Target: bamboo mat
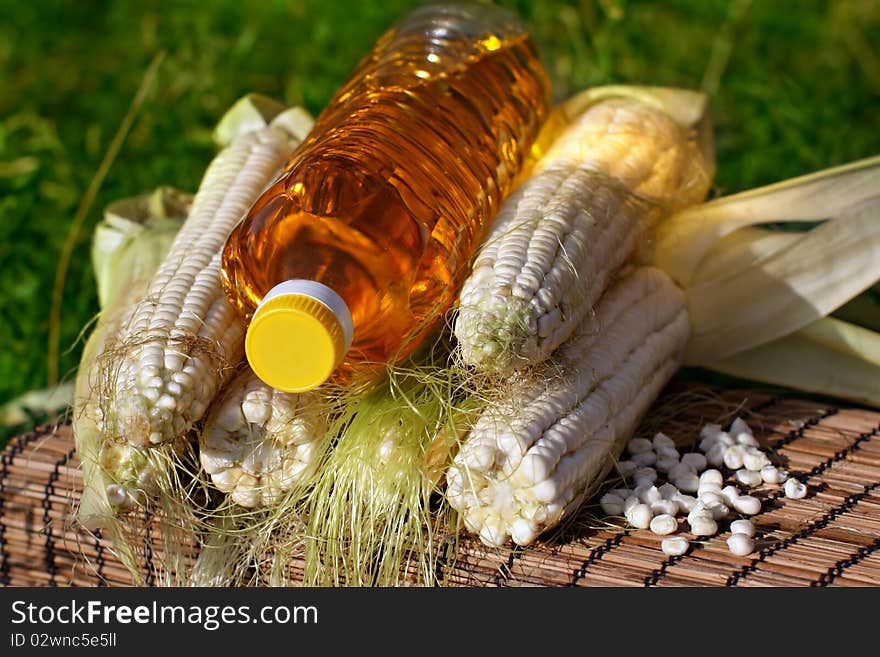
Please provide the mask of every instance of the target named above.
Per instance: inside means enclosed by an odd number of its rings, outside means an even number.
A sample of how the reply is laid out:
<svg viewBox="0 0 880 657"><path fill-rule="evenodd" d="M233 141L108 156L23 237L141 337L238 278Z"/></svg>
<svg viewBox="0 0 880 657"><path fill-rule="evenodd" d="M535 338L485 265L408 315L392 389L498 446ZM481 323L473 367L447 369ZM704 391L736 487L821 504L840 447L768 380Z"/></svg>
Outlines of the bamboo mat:
<svg viewBox="0 0 880 657"><path fill-rule="evenodd" d="M839 408L828 403L742 391L672 390L659 399L650 417L661 420L658 425L681 445L692 443L702 423L719 419L719 411L737 412L747 418L761 444L777 451L778 460L810 488L806 499L785 499L780 486L765 485L753 493L763 500L763 511L754 518L758 538L756 552L744 558L731 555L726 547L727 531L714 537L692 541L691 550L682 557L668 557L660 551L661 538L645 530L626 530L597 517L598 507L588 503L558 534L531 548L506 550L490 549L472 540L459 541L456 550L439 550L438 573L446 586L880 586L880 413L854 408ZM43 428L12 440L0 458L0 585L109 586L130 585L133 581L104 540L78 529L69 519L82 482L69 425ZM161 570L157 535L144 540L139 562L148 583L154 583ZM664 417L664 408L679 407L675 414ZM681 406L681 394L688 394L686 407ZM297 572L302 564L292 563L291 572Z"/></svg>

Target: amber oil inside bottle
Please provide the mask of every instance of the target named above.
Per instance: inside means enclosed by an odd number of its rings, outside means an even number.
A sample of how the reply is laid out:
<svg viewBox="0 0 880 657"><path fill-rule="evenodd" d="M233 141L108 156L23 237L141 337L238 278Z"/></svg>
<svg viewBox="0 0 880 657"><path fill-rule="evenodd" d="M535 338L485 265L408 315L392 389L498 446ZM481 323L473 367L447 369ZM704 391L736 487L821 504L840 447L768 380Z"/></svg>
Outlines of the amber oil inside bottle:
<svg viewBox="0 0 880 657"><path fill-rule="evenodd" d="M247 318L273 286L289 279L317 280L335 291L350 309L355 337L342 370L359 363L387 363L407 355L453 304L482 231L506 195L547 111L550 86L528 33L506 13L492 6L452 6L423 6L385 34L317 120L310 136L292 155L281 177L263 194L243 222L230 235L223 254L223 282L229 298Z"/></svg>

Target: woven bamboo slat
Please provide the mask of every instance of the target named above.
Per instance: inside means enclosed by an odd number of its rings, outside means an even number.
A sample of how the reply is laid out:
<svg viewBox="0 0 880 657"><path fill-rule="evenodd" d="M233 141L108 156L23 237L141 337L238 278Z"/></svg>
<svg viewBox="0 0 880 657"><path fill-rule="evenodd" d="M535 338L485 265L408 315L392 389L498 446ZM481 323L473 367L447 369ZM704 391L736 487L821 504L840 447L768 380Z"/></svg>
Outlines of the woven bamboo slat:
<svg viewBox="0 0 880 657"><path fill-rule="evenodd" d="M645 530L627 530L597 517L597 507L588 503L557 535L527 549L491 549L469 539L460 540L453 560L449 549L438 550L438 572L446 586L880 586L880 413L815 401L750 392L703 389L702 398L689 388L686 406L677 402L684 389L675 387L662 396L650 417L681 445L692 443L701 424L718 418L720 409L745 414L762 444L775 450L779 461L810 487L806 499L785 499L780 487L764 485L754 493L763 500L763 512L754 518L759 537L756 552L746 557L731 556L726 545L727 532L694 542L685 556L667 557L660 549L660 538ZM10 586L127 586L134 582L106 541L77 527L71 520L82 482L69 425L47 426L12 440L0 457L0 584ZM161 580L161 539L154 531L148 544L144 537L139 563L148 585ZM288 569L295 581L303 573L303 562L293 560ZM679 409L673 415L663 413L670 406Z"/></svg>

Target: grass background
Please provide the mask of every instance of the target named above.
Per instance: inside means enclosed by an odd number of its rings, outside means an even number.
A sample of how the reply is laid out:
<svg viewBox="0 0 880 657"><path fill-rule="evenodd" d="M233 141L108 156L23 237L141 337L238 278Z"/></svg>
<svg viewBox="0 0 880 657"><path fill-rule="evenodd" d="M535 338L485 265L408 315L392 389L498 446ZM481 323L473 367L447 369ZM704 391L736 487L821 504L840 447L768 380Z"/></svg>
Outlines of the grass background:
<svg viewBox="0 0 880 657"><path fill-rule="evenodd" d="M194 191L213 152L210 131L226 109L245 92L258 91L317 113L382 31L416 1L396 0L375 3L328 0L264 0L258 3L222 0L208 2L0 0L0 375L0 405L27 390L46 386L50 303L56 266L78 205L128 107L149 63L159 50L168 52L159 74L79 233L64 288L58 373L70 379L80 354L79 332L98 309L88 257L90 234L106 203L166 184ZM712 93L716 117L718 169L716 193L729 193L880 153L880 3L875 0L731 0L675 0L667 2L604 0L573 2L502 0L531 27L560 99L591 84L632 83L701 87ZM0 428L0 440L23 428L19 426Z"/></svg>

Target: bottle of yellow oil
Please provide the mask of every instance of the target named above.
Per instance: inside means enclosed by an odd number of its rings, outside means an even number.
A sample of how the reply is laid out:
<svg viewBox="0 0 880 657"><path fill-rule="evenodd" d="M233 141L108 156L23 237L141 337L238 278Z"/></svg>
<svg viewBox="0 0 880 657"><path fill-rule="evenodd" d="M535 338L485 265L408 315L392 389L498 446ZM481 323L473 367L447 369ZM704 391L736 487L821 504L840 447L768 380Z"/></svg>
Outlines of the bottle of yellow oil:
<svg viewBox="0 0 880 657"><path fill-rule="evenodd" d="M549 82L527 31L509 14L492 5L427 5L416 10L384 34L318 118L309 138L293 153L281 176L262 196L228 238L222 257L223 285L231 301L248 321L246 355L255 373L269 385L284 391L302 391L318 386L334 374L344 380L359 368L394 362L407 355L452 306L484 227L508 192L546 114L550 99Z"/></svg>

